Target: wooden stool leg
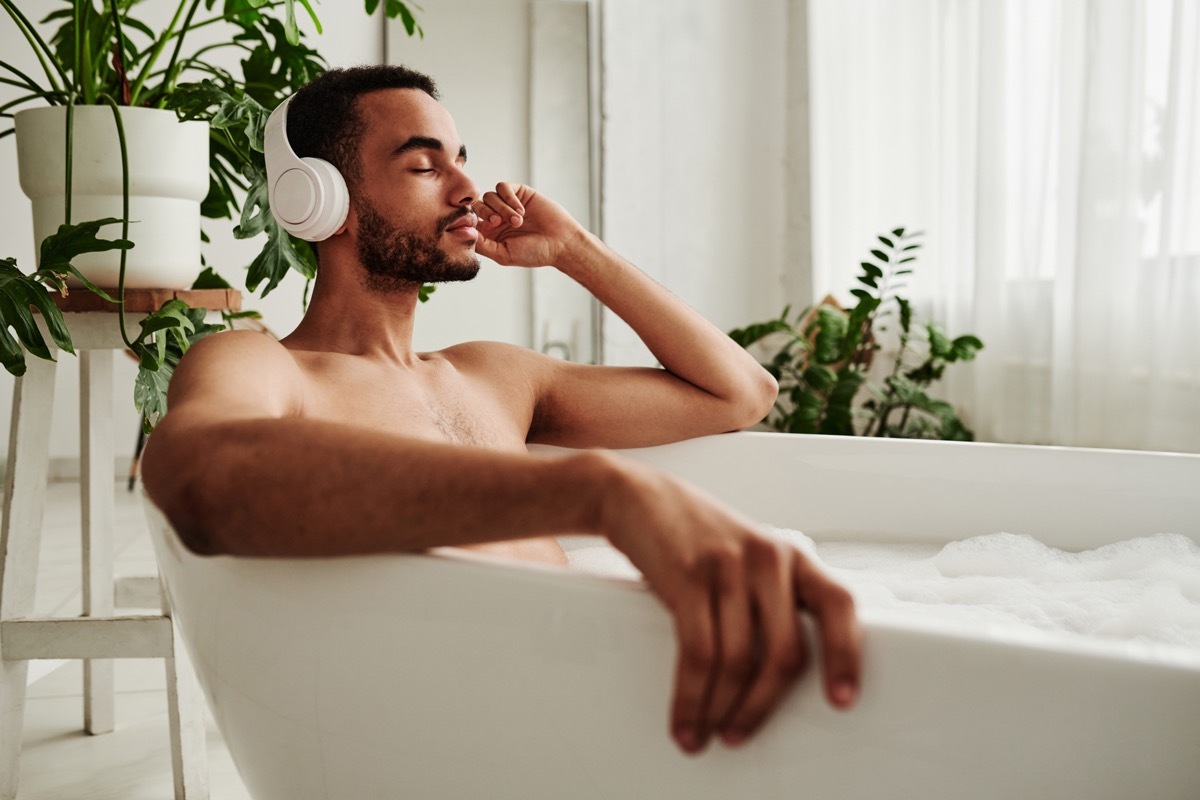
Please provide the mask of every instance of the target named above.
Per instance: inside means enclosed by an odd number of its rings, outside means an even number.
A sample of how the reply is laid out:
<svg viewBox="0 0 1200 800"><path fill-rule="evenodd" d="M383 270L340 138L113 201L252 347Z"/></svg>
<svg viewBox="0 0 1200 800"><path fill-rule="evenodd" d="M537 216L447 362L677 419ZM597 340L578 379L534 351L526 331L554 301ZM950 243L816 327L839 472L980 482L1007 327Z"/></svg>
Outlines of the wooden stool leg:
<svg viewBox="0 0 1200 800"><path fill-rule="evenodd" d="M112 433L113 353L111 349L80 350L81 511L82 515L82 616L110 617L114 614L113 561L113 532L115 521L115 482ZM90 734L108 733L114 729L114 690L113 661L90 659L84 661L84 728Z"/></svg>
<svg viewBox="0 0 1200 800"><path fill-rule="evenodd" d="M48 465L50 426L53 407L55 364L30 356L26 374L15 382L5 485L3 519L0 535L0 621L25 617L33 611ZM3 660L3 642L0 638L0 800L13 800L16 796L26 688L27 661Z"/></svg>
<svg viewBox="0 0 1200 800"><path fill-rule="evenodd" d="M170 731L175 800L208 800L209 794L205 722L205 702L177 627L173 626L173 655L165 660L168 707L168 722ZM163 596L163 613L169 617L172 613L164 591Z"/></svg>

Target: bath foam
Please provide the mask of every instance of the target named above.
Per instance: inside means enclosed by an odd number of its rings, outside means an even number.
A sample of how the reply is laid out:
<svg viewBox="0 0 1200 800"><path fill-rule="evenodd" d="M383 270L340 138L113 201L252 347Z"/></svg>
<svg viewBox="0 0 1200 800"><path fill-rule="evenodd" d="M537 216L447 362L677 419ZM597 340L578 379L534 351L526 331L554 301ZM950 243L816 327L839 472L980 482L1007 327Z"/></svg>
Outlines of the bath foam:
<svg viewBox="0 0 1200 800"><path fill-rule="evenodd" d="M847 586L861 609L885 609L892 613L961 626L986 626L991 630L1040 630L1095 637L1171 645L1200 650L1200 545L1182 535L1164 533L1133 539L1082 552L1069 552L1050 547L1025 534L994 533L944 545L884 544L833 541L817 543L799 531L772 528L772 532L818 559L827 572ZM622 554L606 544L581 548L568 553L572 568L607 576L639 578L641 574Z"/></svg>

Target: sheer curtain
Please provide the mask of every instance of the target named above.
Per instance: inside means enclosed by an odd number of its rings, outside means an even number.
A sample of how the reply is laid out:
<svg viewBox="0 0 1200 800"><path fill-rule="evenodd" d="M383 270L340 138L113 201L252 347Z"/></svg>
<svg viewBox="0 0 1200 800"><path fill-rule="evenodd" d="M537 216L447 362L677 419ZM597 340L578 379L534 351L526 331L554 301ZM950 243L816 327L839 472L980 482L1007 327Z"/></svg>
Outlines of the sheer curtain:
<svg viewBox="0 0 1200 800"><path fill-rule="evenodd" d="M927 229L929 242L912 290L919 307L955 334L971 330L988 345L975 364L952 368L943 391L966 415L981 440L1200 452L1200 5L1189 0L907 0L897 3L812 0L814 224L817 293L849 287L868 228L907 222ZM857 100L868 105L876 84L903 89L910 103L882 127L850 129L844 108ZM908 181L855 178L864 163L899 164ZM876 43L882 34L902 45L854 48L853 38ZM865 63L849 66L847 52Z"/></svg>

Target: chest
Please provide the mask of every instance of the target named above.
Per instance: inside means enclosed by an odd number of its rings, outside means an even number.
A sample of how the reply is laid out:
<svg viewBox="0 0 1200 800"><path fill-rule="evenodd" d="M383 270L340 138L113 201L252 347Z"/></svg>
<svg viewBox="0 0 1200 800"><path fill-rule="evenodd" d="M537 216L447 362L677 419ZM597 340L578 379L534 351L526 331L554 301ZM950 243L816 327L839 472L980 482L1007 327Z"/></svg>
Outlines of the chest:
<svg viewBox="0 0 1200 800"><path fill-rule="evenodd" d="M505 400L504 393L488 383L445 364L434 365L413 374L382 369L365 369L353 365L323 364L307 368L303 417L333 421L428 440L495 449L523 449L529 425L521 419L529 415Z"/></svg>

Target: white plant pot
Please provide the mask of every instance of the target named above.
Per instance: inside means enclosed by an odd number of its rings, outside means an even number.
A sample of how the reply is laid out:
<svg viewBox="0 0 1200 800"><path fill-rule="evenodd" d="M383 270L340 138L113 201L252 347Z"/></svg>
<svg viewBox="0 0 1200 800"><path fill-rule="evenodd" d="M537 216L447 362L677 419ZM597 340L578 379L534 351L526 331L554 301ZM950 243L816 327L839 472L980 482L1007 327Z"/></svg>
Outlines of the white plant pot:
<svg viewBox="0 0 1200 800"><path fill-rule="evenodd" d="M208 122L179 122L173 111L123 106L121 112L129 159L130 182L129 239L136 243L127 255L126 288L189 288L202 269L200 253L200 204L209 189ZM21 189L32 201L35 241L39 244L65 221L65 107L27 109L14 115ZM72 185L72 222L122 216L122 166L116 125L110 106L76 106L74 117L74 147ZM71 262L92 281L105 288L118 286L120 250L83 254ZM100 238L116 239L121 237L121 224L101 227Z"/></svg>

